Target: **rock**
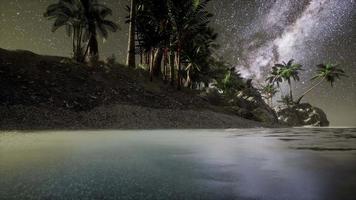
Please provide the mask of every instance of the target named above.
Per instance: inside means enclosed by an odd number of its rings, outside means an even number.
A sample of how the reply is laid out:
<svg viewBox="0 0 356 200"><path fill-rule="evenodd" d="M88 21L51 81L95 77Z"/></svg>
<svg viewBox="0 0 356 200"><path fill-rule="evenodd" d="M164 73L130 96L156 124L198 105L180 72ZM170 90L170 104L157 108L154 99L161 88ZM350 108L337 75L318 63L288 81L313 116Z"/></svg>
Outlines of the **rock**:
<svg viewBox="0 0 356 200"><path fill-rule="evenodd" d="M315 126L320 127L329 126L329 122L325 113L322 109L313 106L307 103L302 103L304 104L301 104L286 106L279 107L277 110L277 115L280 123L285 125L292 126Z"/></svg>

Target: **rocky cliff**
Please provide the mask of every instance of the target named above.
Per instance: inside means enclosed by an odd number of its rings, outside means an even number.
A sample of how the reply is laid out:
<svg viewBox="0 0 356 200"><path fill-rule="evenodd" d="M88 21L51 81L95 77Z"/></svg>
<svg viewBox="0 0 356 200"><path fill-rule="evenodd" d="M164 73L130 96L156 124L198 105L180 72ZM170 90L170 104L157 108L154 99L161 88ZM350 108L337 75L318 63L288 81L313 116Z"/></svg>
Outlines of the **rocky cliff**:
<svg viewBox="0 0 356 200"><path fill-rule="evenodd" d="M286 106L281 106L276 110L277 112L278 118L280 123L289 126L317 126L321 127L325 126L329 126L329 122L325 113L322 109L313 106L307 103L302 103L304 104L298 104Z"/></svg>

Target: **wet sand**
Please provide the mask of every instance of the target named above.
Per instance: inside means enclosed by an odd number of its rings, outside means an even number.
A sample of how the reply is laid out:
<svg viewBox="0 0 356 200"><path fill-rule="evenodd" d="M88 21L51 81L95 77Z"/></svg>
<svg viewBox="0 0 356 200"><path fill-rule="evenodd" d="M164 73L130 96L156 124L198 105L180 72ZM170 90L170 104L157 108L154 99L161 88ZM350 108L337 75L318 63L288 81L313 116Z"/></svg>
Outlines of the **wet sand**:
<svg viewBox="0 0 356 200"><path fill-rule="evenodd" d="M0 132L0 199L124 199L153 199L184 199L225 200L235 199L248 200L252 199L263 200L332 200L337 199L354 200L356 196L356 129L301 129L257 129L211 130L100 131L44 132Z"/></svg>

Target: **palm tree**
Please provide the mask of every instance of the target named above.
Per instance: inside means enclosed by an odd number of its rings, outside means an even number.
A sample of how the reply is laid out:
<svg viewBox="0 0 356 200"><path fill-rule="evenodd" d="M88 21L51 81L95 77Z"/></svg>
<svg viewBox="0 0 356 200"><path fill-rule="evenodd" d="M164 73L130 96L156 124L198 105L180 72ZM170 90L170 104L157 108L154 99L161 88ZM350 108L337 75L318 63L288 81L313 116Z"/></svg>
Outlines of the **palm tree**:
<svg viewBox="0 0 356 200"><path fill-rule="evenodd" d="M211 28L207 28L207 30L200 33L196 35L194 39L190 42L184 45L184 49L183 53L182 62L187 65L185 70L186 74L186 81L185 85L192 88L193 83L197 83L198 81L202 82L204 78L203 77L211 70L212 66L212 55L216 45L214 43L217 37L217 35Z"/></svg>
<svg viewBox="0 0 356 200"><path fill-rule="evenodd" d="M128 48L127 59L126 64L130 67L135 68L136 64L135 59L135 43L136 25L136 14L137 4L136 0L131 0L130 13L130 18L129 23L130 23L129 27L129 31Z"/></svg>
<svg viewBox="0 0 356 200"><path fill-rule="evenodd" d="M113 22L109 20L106 20L106 17L112 15L112 10L106 6L98 2L98 0L81 0L84 8L84 14L86 21L86 27L85 40L88 41L87 47L84 56L85 58L88 53L91 60L99 60L99 53L97 37L97 33L107 40L108 34L108 30L114 32L118 31L118 26Z"/></svg>
<svg viewBox="0 0 356 200"><path fill-rule="evenodd" d="M168 52L168 47L170 35L168 24L168 15L167 2L164 0L156 0L148 1L142 0L137 2L136 27L136 31L138 40L138 47L141 53L144 53L149 58L147 62L150 74L150 79L153 80L153 77L157 77L160 75L163 56L165 56L164 60L167 60Z"/></svg>
<svg viewBox="0 0 356 200"><path fill-rule="evenodd" d="M203 76L208 73L208 72L212 67L212 57L215 50L217 46L214 41L217 39L217 35L212 28L206 26L204 31L203 29L193 37L189 42L184 44L183 48L182 57L182 63L186 65L186 69L185 70L186 74L186 79L185 86L191 87L193 83L198 81L202 81Z"/></svg>
<svg viewBox="0 0 356 200"><path fill-rule="evenodd" d="M178 73L177 82L177 89L180 90L182 83L182 53L184 53L184 44L193 39L200 31L205 30L209 22L209 20L213 15L206 11L206 7L209 1L210 0L205 0L201 1L197 0L183 0L177 1L169 0L168 3L169 13L171 26L173 27L174 43L176 55L176 61Z"/></svg>
<svg viewBox="0 0 356 200"><path fill-rule="evenodd" d="M188 64L185 70L186 72L187 77L186 82L186 86L191 88L192 86L192 81L193 83L192 77L193 73L198 72L202 71L201 70L199 62L199 58L201 58L199 54L199 49L193 49L192 52L192 54L186 56L187 64Z"/></svg>
<svg viewBox="0 0 356 200"><path fill-rule="evenodd" d="M302 70L302 65L298 64L295 64L293 59L287 63L283 62L282 64L276 64L275 66L280 69L279 73L281 78L285 81L287 81L289 86L289 97L293 102L293 94L291 80L298 81L300 80L299 73L300 70Z"/></svg>
<svg viewBox="0 0 356 200"><path fill-rule="evenodd" d="M46 11L43 16L51 20L55 20L52 29L53 33L61 27L65 26L67 35L72 37L73 49L73 58L78 61L82 61L83 53L83 49L82 42L85 25L84 10L82 3L78 0L59 0L59 2L48 6Z"/></svg>
<svg viewBox="0 0 356 200"><path fill-rule="evenodd" d="M112 14L112 10L108 8L103 4L99 4L97 0L59 0L59 2L54 4L49 5L44 15L47 19L56 19L52 28L53 32L65 25L68 36L72 36L73 40L73 55L74 59L80 62L84 61L87 54L94 58L98 58L99 50L98 51L97 32L104 38L107 38L108 34L108 30L114 32L119 28L114 22L104 19L108 16ZM87 43L87 47L83 47L83 43Z"/></svg>
<svg viewBox="0 0 356 200"><path fill-rule="evenodd" d="M283 71L279 68L281 67L273 66L271 71L270 72L269 76L267 77L266 82L273 85L277 85L278 88L281 93L281 97L283 96L280 84L283 82L283 79L281 75L281 71Z"/></svg>
<svg viewBox="0 0 356 200"><path fill-rule="evenodd" d="M342 77L346 77L345 72L344 70L340 69L339 70L339 65L329 63L327 64L321 64L317 65L318 68L316 76L315 76L310 80L320 80L309 89L301 95L297 101L297 103L300 103L303 98L315 88L325 81L325 80L330 83L331 87L333 87L336 80L341 78Z"/></svg>
<svg viewBox="0 0 356 200"><path fill-rule="evenodd" d="M279 84L283 82L283 80L281 76L281 72L280 68L276 67L278 66L273 66L271 71L269 75L266 80L269 84L274 84L272 85L276 84L278 87L281 85Z"/></svg>
<svg viewBox="0 0 356 200"><path fill-rule="evenodd" d="M192 49L199 49L200 56L208 57L211 53L203 55L202 52L207 52L211 45L210 37L207 37L209 31L209 36L213 35L210 28L208 32L208 20L212 15L205 11L207 0L201 2L196 0L154 0L150 1L144 0L138 0L137 4L136 27L138 46L140 52L147 55L150 74L150 80L154 77L158 77L162 71L161 67L163 58L164 62L163 77L166 77L168 60L169 60L171 82L172 86L177 78L177 88L180 89L183 81L183 77L187 71L182 69L189 69L190 76L194 71L197 72L195 65L193 70L192 66L197 64L198 60L202 61L207 58L194 59L194 64L192 57ZM204 64L199 63L201 67ZM187 78L189 83L191 79ZM177 69L178 73L174 73Z"/></svg>

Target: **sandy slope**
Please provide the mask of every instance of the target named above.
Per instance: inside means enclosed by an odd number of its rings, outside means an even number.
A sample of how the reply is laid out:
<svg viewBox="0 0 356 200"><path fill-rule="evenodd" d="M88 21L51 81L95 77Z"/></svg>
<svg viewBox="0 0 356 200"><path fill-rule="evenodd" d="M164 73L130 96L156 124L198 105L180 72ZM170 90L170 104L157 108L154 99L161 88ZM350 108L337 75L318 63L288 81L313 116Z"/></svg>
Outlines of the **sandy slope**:
<svg viewBox="0 0 356 200"><path fill-rule="evenodd" d="M27 106L22 106L0 107L0 129L7 130L30 130L37 129L41 130L50 129L140 129L194 129L198 128L202 129L209 128L243 128L262 127L260 123L244 119L236 116L213 112L208 110L202 111L162 109L128 105L114 105L112 106L101 106L89 111L84 111L78 112L61 109L50 109Z"/></svg>

